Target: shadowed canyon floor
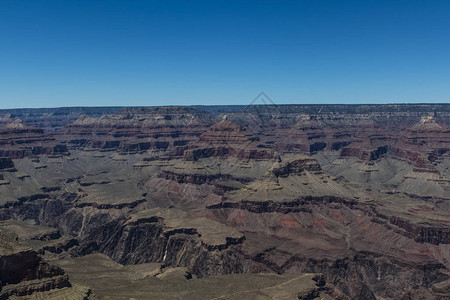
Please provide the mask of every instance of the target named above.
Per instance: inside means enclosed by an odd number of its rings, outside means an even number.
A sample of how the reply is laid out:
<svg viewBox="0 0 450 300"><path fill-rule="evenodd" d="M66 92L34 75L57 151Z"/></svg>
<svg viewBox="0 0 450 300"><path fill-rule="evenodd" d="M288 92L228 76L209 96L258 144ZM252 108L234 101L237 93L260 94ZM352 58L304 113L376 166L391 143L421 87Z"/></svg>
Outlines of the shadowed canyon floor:
<svg viewBox="0 0 450 300"><path fill-rule="evenodd" d="M232 107L222 106L119 108L85 108L0 110L0 298L59 299L280 299L449 299L450 289L450 105L299 105Z"/></svg>

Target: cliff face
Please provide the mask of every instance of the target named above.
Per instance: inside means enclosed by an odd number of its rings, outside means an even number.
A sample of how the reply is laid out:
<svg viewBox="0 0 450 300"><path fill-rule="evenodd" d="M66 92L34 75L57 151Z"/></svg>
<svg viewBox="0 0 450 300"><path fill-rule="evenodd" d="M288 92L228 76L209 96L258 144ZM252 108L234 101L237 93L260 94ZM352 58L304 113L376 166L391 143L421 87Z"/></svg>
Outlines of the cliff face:
<svg viewBox="0 0 450 300"><path fill-rule="evenodd" d="M17 240L17 236L8 232L0 231L0 241L2 242L0 248L0 299L7 299L14 297L28 296L39 292L43 294L48 293L58 294L61 289L65 289L63 296L72 296L71 286L68 276L61 268L43 261L40 255L35 251L23 247ZM79 296L88 298L90 291L79 293Z"/></svg>
<svg viewBox="0 0 450 300"><path fill-rule="evenodd" d="M407 298L411 299L448 297L450 226L449 202L450 184L450 105L441 105L329 106L200 107L179 107L36 110L0 111L0 198L0 230L17 232L20 240L34 247L0 255L2 297L34 292L72 289L64 271L46 260L82 259L100 253L121 264L118 274L127 268L144 268L155 263L161 269L149 277L167 276L183 270L183 280L196 276L207 280L216 276L267 272L298 278L308 273L321 273L324 282L296 295L308 299L324 292L345 299Z"/></svg>
<svg viewBox="0 0 450 300"><path fill-rule="evenodd" d="M48 134L44 133L43 129L27 126L20 121L17 120L0 128L0 157L8 157L14 159L19 159L28 156L45 154L43 155L68 155L68 150L65 144L56 142L54 137Z"/></svg>
<svg viewBox="0 0 450 300"><path fill-rule="evenodd" d="M185 224L171 227L168 223L181 220L169 220L170 216L163 217L159 216L152 216L151 212L145 214L145 218L138 218L126 221L111 218L108 214L99 212L83 218L84 228L78 233L80 246L72 250L72 255L84 255L98 252L106 254L114 260L123 264L134 264L154 262L161 263L163 267L187 267L196 275L200 277L237 273L242 273L245 265L245 259L237 255L232 246L242 242L243 236L235 233L215 231L214 236L208 237L204 225L196 225L200 228L191 227L188 219ZM203 220L213 227L221 227L218 223L207 220ZM223 236L222 240L218 241L218 236Z"/></svg>
<svg viewBox="0 0 450 300"><path fill-rule="evenodd" d="M82 114L94 117L98 117L104 114L118 113L121 108L119 107L71 107L69 108L49 108L27 109L6 109L0 110L0 125L7 124L17 119L22 120L25 125L44 129L46 131L53 131L61 129L66 125L75 121Z"/></svg>
<svg viewBox="0 0 450 300"><path fill-rule="evenodd" d="M301 158L293 159L284 161L278 166L276 166L272 169L272 173L277 177L287 177L290 175L302 175L306 171L318 172L322 170L319 164L316 160L309 157L303 157Z"/></svg>
<svg viewBox="0 0 450 300"><path fill-rule="evenodd" d="M259 142L259 138L254 135L241 126L230 122L226 118L223 120L215 124L200 136L198 141L184 151L184 158L187 160L196 160L209 157L221 157L234 156L240 159L271 159L278 155L274 151L265 145Z"/></svg>
<svg viewBox="0 0 450 300"><path fill-rule="evenodd" d="M6 157L0 157L0 170L9 169L15 168L14 167L14 165L11 159L12 158Z"/></svg>
<svg viewBox="0 0 450 300"><path fill-rule="evenodd" d="M391 222L382 223L371 215L370 208L357 202L331 197L315 198L311 197L292 202L254 202L242 201L238 203L226 203L209 207L213 216L244 234L246 239L238 250L246 256L251 256L272 271L283 274L290 273L315 272L323 273L327 282L331 283L353 299L375 299L375 296L390 298L395 298L407 294L417 286L431 288L435 283L447 280L448 276L444 263L438 263L435 259L436 252L445 251L448 245L420 240L420 233L414 233L405 228L397 227Z"/></svg>
<svg viewBox="0 0 450 300"><path fill-rule="evenodd" d="M189 141L199 136L213 121L210 115L195 110L190 108L180 107L171 107L157 108L125 108L116 114L106 114L99 117L92 117L85 115L80 116L76 121L66 126L63 132L63 138L69 142L69 147L85 149L96 149L110 151L119 151L123 153L135 153L150 150L166 150L178 146L186 145Z"/></svg>

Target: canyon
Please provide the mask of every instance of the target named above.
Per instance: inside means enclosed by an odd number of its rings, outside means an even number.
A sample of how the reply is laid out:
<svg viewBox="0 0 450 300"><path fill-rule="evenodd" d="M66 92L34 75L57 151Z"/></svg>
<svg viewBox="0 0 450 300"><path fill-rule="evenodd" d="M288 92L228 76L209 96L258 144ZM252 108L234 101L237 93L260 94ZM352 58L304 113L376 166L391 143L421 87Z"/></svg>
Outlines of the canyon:
<svg viewBox="0 0 450 300"><path fill-rule="evenodd" d="M284 105L62 108L0 110L0 299L237 299L450 299L450 104L390 104L386 105Z"/></svg>

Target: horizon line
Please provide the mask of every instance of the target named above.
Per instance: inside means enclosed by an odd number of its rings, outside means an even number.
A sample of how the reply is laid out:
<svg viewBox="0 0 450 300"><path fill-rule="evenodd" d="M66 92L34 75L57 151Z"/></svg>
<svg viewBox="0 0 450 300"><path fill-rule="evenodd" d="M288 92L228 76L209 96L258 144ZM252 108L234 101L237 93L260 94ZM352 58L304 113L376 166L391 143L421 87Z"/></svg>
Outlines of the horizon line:
<svg viewBox="0 0 450 300"><path fill-rule="evenodd" d="M315 104L309 103L300 104L296 103L287 103L253 104L255 103L247 104L202 104L180 105L144 105L122 105L100 106L63 106L41 107L24 107L0 108L0 110L37 109L58 109L81 108L136 108L159 107L209 107L230 106L228 107L237 106L243 106L241 107L250 106L336 106L334 105L343 106L375 106L404 105L418 106L421 105L450 105L450 102L443 103L437 102L430 103L424 102L423 103L419 102L407 103L409 102L394 102L392 103L319 103Z"/></svg>

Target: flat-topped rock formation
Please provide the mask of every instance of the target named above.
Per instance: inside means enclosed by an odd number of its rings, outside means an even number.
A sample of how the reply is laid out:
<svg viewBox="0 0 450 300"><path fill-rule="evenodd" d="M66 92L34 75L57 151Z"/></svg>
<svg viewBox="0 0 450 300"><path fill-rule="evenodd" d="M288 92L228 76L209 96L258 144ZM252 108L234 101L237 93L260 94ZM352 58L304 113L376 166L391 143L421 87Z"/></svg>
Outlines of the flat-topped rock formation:
<svg viewBox="0 0 450 300"><path fill-rule="evenodd" d="M278 155L274 150L260 142L258 137L248 131L240 125L229 122L226 118L210 127L208 131L204 132L199 138L197 142L190 144L184 152L184 159L189 160L196 160L209 157L223 157L234 156L240 159L272 159Z"/></svg>
<svg viewBox="0 0 450 300"><path fill-rule="evenodd" d="M240 232L221 223L202 217L192 215L177 209L152 209L148 210L144 210L132 215L126 224L133 224L150 221L160 220L164 223L162 234L169 235L179 232L188 232L198 236L204 245L209 248L220 249L225 249L234 244L238 244L242 242L244 237Z"/></svg>
<svg viewBox="0 0 450 300"><path fill-rule="evenodd" d="M41 128L47 131L53 131L61 129L66 125L76 120L82 114L94 117L97 117L106 114L116 113L120 111L121 107L64 107L60 108L53 108L5 109L0 109L0 125L9 123L15 119L20 119L28 126Z"/></svg>
<svg viewBox="0 0 450 300"><path fill-rule="evenodd" d="M15 120L14 122L6 124L5 126L0 127L0 157L7 157L15 159L29 156L45 154L46 155L68 155L68 150L65 144L57 142L53 136L45 133L43 129L24 125L21 120Z"/></svg>
<svg viewBox="0 0 450 300"><path fill-rule="evenodd" d="M64 135L68 136L69 146L77 148L89 148L113 151L118 150L125 153L134 153L153 149L158 150L165 150L176 146L185 145L191 140L199 136L213 121L212 117L207 113L196 111L195 109L182 107L169 107L157 108L124 108L117 114L109 114L98 117L91 117L84 115L80 116L76 121L66 126L64 131Z"/></svg>
<svg viewBox="0 0 450 300"><path fill-rule="evenodd" d="M275 164L267 170L265 174L238 190L230 191L226 196L226 202L231 201L235 202L237 201L256 202L261 203L266 202L287 202L297 200L307 196L316 196L320 197L327 196L338 197L352 199L352 193L344 187L337 183L336 179L324 173L316 160L310 157L302 156L298 156Z"/></svg>
<svg viewBox="0 0 450 300"><path fill-rule="evenodd" d="M326 299L349 299L331 284L326 282L322 274L277 275L273 274L235 274L204 278L197 278L186 273L185 268L161 268L156 264L129 265L124 266L111 261L107 256L95 254L78 258L64 259L58 263L69 273L71 280L79 285L91 285L94 293L100 297L119 299L128 299L132 297L138 299L146 298L163 299L185 298L192 299L234 299L238 297L265 299L281 299L285 298L292 299L306 299L317 296ZM91 274L99 274L94 279L90 279Z"/></svg>

